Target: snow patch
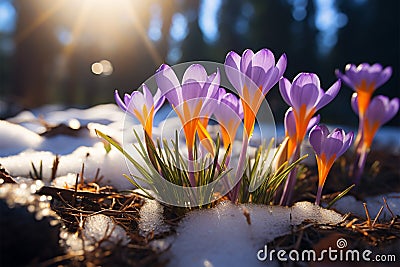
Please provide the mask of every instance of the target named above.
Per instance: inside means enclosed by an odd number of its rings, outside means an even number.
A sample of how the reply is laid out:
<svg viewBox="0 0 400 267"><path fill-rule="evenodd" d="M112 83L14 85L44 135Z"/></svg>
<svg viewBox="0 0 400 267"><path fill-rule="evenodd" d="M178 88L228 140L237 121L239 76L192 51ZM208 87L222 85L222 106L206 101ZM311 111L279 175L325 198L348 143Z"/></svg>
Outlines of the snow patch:
<svg viewBox="0 0 400 267"><path fill-rule="evenodd" d="M158 201L154 200L146 199L144 204L141 208L139 214L140 218L138 226L139 226L140 233L142 236L146 236L151 233L156 235L161 234L170 230L170 227L164 223L163 218L164 220L163 212L164 210L162 205Z"/></svg>
<svg viewBox="0 0 400 267"><path fill-rule="evenodd" d="M125 230L120 226L115 224L111 218L102 214L97 214L86 218L83 227L82 234L80 237L78 233L69 233L64 228L60 235L61 239L63 239L66 246L69 251L74 252L78 252L83 250L88 251L93 251L95 247L99 244L104 248L111 248L117 245L125 246L131 241L127 234Z"/></svg>
<svg viewBox="0 0 400 267"><path fill-rule="evenodd" d="M71 173L80 173L83 163L85 164L84 177L89 179L90 182L95 177L98 167L100 170L100 175L104 176L100 185L113 185L117 190L130 189L134 187L122 174L129 174L130 171L135 172L134 168L130 164L118 150L112 149L108 154L104 148L103 143L98 143L91 147L79 147L72 154L61 156L57 171L57 176L65 176ZM29 177L29 172L32 171L31 161L38 170L41 160L43 165L43 177L49 179L51 175L51 171L55 155L50 152L26 151L17 155L1 158L0 159L1 164L9 171L12 176L16 176ZM140 158L137 154L134 158ZM130 165L130 170L128 168ZM139 175L139 173L134 174Z"/></svg>
<svg viewBox="0 0 400 267"><path fill-rule="evenodd" d="M356 200L353 196L346 196L337 201L332 207L336 210L342 213L351 213L356 216L361 218L366 219L366 215L363 203L367 203L367 207L371 218L375 218L379 211L382 206L384 206L384 208L379 218L381 220L387 221L393 218L391 214L386 207L383 198L386 198L388 206L395 215L400 216L400 193L390 193L390 194L368 197L363 201Z"/></svg>
<svg viewBox="0 0 400 267"><path fill-rule="evenodd" d="M213 209L203 210L198 210L191 212L182 221L177 229L177 236L169 252L170 261L168 266L207 266L241 266L265 266L265 262L258 261L256 253L267 243L280 236L290 233L292 226L297 225L306 220L324 224L336 224L342 221L343 217L334 211L327 210L308 202L299 202L292 207L270 206L249 204L243 205L234 205L229 202L223 202ZM250 213L251 225L248 224L243 214L244 210Z"/></svg>
<svg viewBox="0 0 400 267"><path fill-rule="evenodd" d="M0 120L0 156L4 156L19 153L29 148L38 148L41 144L43 142L43 138L37 134L29 130L24 127L2 120Z"/></svg>

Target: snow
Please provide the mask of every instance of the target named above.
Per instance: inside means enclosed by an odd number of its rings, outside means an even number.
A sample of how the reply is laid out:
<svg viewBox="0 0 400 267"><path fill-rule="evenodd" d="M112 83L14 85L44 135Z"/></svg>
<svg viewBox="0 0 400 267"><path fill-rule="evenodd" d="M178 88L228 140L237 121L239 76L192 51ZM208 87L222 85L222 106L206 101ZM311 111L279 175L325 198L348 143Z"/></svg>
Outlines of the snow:
<svg viewBox="0 0 400 267"><path fill-rule="evenodd" d="M131 241L127 234L125 230L120 226L115 224L111 218L105 215L101 214L95 214L97 215L88 216L84 221L81 237L78 232L76 233L71 233L64 229L61 231L60 236L68 250L72 252L79 252L83 250L88 251L92 251L99 243L102 248L111 248L117 245L125 246Z"/></svg>
<svg viewBox="0 0 400 267"><path fill-rule="evenodd" d="M43 138L37 134L19 125L11 123L6 121L0 120L0 156L3 155L3 156L17 154L28 148L34 148L32 149L38 148L43 142Z"/></svg>
<svg viewBox="0 0 400 267"><path fill-rule="evenodd" d="M106 125L112 122L120 121L124 120L125 113L121 111L117 105L111 104L106 104L102 105L98 105L87 109L80 109L72 108L63 110L58 106L45 106L39 109L31 111L24 111L12 118L9 118L8 121L14 123L24 126L31 130L38 130L43 129L37 126L42 126L40 122L39 118L49 124L52 125L64 124L69 125L71 121L77 120L81 126L86 126L88 123L93 122L100 123Z"/></svg>
<svg viewBox="0 0 400 267"><path fill-rule="evenodd" d="M108 154L104 148L103 143L97 143L92 147L79 147L72 154L61 156L57 171L57 176L64 176L81 172L83 162L85 164L84 177L89 178L89 182L93 180L99 167L100 175L104 176L102 181L102 185L111 185L120 190L133 188L133 186L122 174L129 174L128 164L122 154L114 148ZM5 157L0 159L1 164L9 171L12 176L16 176L29 177L29 171L32 171L31 161L35 165L38 170L41 160L43 165L43 176L47 182L51 175L51 171L55 155L50 152L29 150L13 156ZM133 166L129 169L133 170Z"/></svg>
<svg viewBox="0 0 400 267"><path fill-rule="evenodd" d="M265 266L266 262L259 262L255 253L267 243L278 237L289 233L294 225L298 225L306 220L323 224L337 224L343 219L341 215L333 211L327 210L308 202L299 202L292 207L270 206L249 204L245 205L234 205L229 202L224 202L212 209L191 211L182 221L177 229L177 235L166 257L170 258L169 266ZM251 225L248 224L243 213L245 209L250 215Z"/></svg>
<svg viewBox="0 0 400 267"><path fill-rule="evenodd" d="M87 217L84 224L83 236L88 240L96 243L104 239L107 240L101 244L103 244L106 246L110 243L115 244L127 245L130 241L124 229L120 226L115 224L111 218L105 215L101 214L91 216Z"/></svg>
<svg viewBox="0 0 400 267"><path fill-rule="evenodd" d="M342 213L346 213L350 212L354 215L361 218L366 218L366 215L363 203L367 203L367 207L371 218L375 218L379 211L382 206L385 206L379 218L382 221L387 221L392 219L392 215L386 207L383 198L385 198L390 209L395 215L400 216L400 193L390 193L390 194L368 197L362 201L356 199L352 196L346 196L342 198L335 203L332 208Z"/></svg>
<svg viewBox="0 0 400 267"><path fill-rule="evenodd" d="M143 236L146 236L152 233L155 235L161 234L170 230L170 227L164 223L163 211L164 211L163 207L158 201L154 200L146 199L144 204L141 208L139 214L140 217L138 225L139 229L139 233Z"/></svg>
<svg viewBox="0 0 400 267"><path fill-rule="evenodd" d="M90 179L94 178L98 168L104 177L101 184L111 185L120 190L134 188L122 175L132 172L136 174L134 169L126 160L118 150L114 149L107 153L102 142L95 133L96 128L111 136L121 143L135 143L135 138L132 131L134 129L140 134L143 129L130 118L126 118L124 113L115 104L100 105L87 109L72 109L62 110L57 106L46 106L40 109L32 111L24 111L7 121L0 121L0 163L14 176L29 177L29 173L32 169L31 162L38 168L42 160L43 166L43 177L50 178L53 161L56 155L60 155L60 162L57 171L57 176L74 176L80 172L83 162L85 166L85 177ZM51 137L44 137L39 135L44 130L43 121L51 125L57 125L61 123L74 127L83 127L77 136L58 135ZM129 150L140 163L140 158L135 150L130 145ZM60 184L66 185L62 178ZM72 179L67 179L69 185Z"/></svg>

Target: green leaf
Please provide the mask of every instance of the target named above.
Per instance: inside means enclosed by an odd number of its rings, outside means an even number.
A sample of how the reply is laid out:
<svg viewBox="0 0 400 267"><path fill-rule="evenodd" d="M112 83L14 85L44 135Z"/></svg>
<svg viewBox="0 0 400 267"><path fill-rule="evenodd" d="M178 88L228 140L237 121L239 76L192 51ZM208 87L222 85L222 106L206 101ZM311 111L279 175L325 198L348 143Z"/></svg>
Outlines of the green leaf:
<svg viewBox="0 0 400 267"><path fill-rule="evenodd" d="M107 155L111 150L111 148L112 148L110 143L106 141L103 142L104 146L104 150L105 149Z"/></svg>
<svg viewBox="0 0 400 267"><path fill-rule="evenodd" d="M340 199L346 195L355 185L356 184L353 184L339 194L331 201L329 203L327 206L328 209L332 206Z"/></svg>

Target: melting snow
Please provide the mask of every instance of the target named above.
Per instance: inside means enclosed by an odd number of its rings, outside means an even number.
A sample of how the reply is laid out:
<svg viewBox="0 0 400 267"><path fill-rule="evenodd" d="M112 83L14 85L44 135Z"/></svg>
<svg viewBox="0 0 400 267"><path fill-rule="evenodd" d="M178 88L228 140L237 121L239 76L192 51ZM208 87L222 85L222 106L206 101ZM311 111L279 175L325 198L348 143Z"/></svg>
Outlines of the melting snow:
<svg viewBox="0 0 400 267"><path fill-rule="evenodd" d="M392 216L386 207L383 198L385 198L390 209L395 215L400 216L400 193L392 193L390 194L368 197L363 201L356 200L353 196L346 196L337 201L333 206L333 208L342 213L346 213L351 212L352 214L365 219L366 215L363 203L367 203L367 207L370 215L373 219L377 215L381 207L384 206L384 208L379 218L381 220L388 220L392 219Z"/></svg>
<svg viewBox="0 0 400 267"><path fill-rule="evenodd" d="M96 245L100 243L102 247L109 248L118 245L124 246L128 244L130 240L127 234L124 229L120 226L115 224L111 218L102 214L97 214L86 218L84 223L82 232L82 236L80 236L76 233L68 233L65 229L60 233L60 237L64 240L66 247L67 245L68 250L77 252L82 250L91 251L95 248Z"/></svg>
<svg viewBox="0 0 400 267"><path fill-rule="evenodd" d="M100 175L105 176L101 184L111 185L115 186L118 190L133 188L133 185L128 182L122 175L124 173L128 174L129 172L125 159L121 153L115 149L113 149L107 154L102 143L98 143L91 147L78 147L72 154L61 156L57 171L57 176L65 176L71 173L79 173L83 162L85 165L84 176L93 179L95 176L98 168L100 168ZM43 165L43 177L48 178L51 176L51 172L53 161L55 156L52 152L36 151L32 151L30 150L16 155L3 158L0 158L0 161L3 166L7 168L12 176L17 176L28 177L29 173L32 169L31 162L38 168L41 160Z"/></svg>
<svg viewBox="0 0 400 267"><path fill-rule="evenodd" d="M146 236L151 233L157 234L161 234L170 230L170 227L164 223L164 219L163 212L164 210L162 205L158 201L154 200L146 199L144 204L141 208L139 214L140 218L139 223L140 235Z"/></svg>
<svg viewBox="0 0 400 267"><path fill-rule="evenodd" d="M43 142L43 138L39 135L29 130L22 126L5 121L0 120L0 155L6 156L7 155L12 155L23 151L28 148L34 149L39 147Z"/></svg>
<svg viewBox="0 0 400 267"><path fill-rule="evenodd" d="M266 262L258 262L256 254L265 244L277 237L290 233L292 226L297 225L306 220L324 224L336 224L342 220L342 215L335 212L321 208L309 202L300 202L291 207L252 205L234 205L229 202L223 202L213 209L193 211L184 218L177 229L177 236L166 256L172 258L168 266L265 266ZM250 213L251 225L248 224L243 213L245 209Z"/></svg>

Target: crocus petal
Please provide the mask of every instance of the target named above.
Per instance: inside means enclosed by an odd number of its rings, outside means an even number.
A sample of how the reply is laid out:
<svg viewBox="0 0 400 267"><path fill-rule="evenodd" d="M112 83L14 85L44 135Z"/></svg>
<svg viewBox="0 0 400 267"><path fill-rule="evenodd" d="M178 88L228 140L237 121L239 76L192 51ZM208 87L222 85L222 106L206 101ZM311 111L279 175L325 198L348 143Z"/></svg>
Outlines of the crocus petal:
<svg viewBox="0 0 400 267"><path fill-rule="evenodd" d="M335 72L336 76L340 79L350 87L354 87L353 83L352 82L349 77L344 74L338 70L335 70Z"/></svg>
<svg viewBox="0 0 400 267"><path fill-rule="evenodd" d="M158 88L155 95L154 96L154 111L157 112L162 106L165 100L165 96L161 95L161 90Z"/></svg>
<svg viewBox="0 0 400 267"><path fill-rule="evenodd" d="M351 145L354 138L354 133L352 132L348 132L350 133L346 134L345 138L344 138L342 147L339 152L338 151L336 156L339 157L346 151L350 148Z"/></svg>
<svg viewBox="0 0 400 267"><path fill-rule="evenodd" d="M232 51L227 54L227 55L224 66L227 77L230 82L237 91L241 92L242 88L242 75L240 69L240 62L241 58L238 54L233 51Z"/></svg>
<svg viewBox="0 0 400 267"><path fill-rule="evenodd" d="M127 107L127 110L133 113L134 110L138 110L141 114L142 113L143 107L146 103L145 102L144 97L142 93L138 91L134 91L131 95L131 99Z"/></svg>
<svg viewBox="0 0 400 267"><path fill-rule="evenodd" d="M142 84L143 96L143 98L145 102L142 104L146 105L147 109L150 110L150 108L154 106L154 100L152 95L146 84Z"/></svg>
<svg viewBox="0 0 400 267"><path fill-rule="evenodd" d="M201 96L200 98L203 102L203 106L200 113L200 116L205 117L210 117L214 111L217 107L218 103L218 92L220 84L220 75L219 70L217 67L217 71L209 76L208 77L206 82L201 90Z"/></svg>
<svg viewBox="0 0 400 267"><path fill-rule="evenodd" d="M294 113L292 108L291 107L286 111L285 116L284 122L285 132L286 136L290 136L288 137L293 138L296 136L296 125Z"/></svg>
<svg viewBox="0 0 400 267"><path fill-rule="evenodd" d="M197 99L201 97L200 95L203 87L203 84L194 80L187 80L186 83L182 84L182 95L183 101L186 101L192 99Z"/></svg>
<svg viewBox="0 0 400 267"><path fill-rule="evenodd" d="M390 101L388 110L384 119L384 123L385 123L392 119L397 113L399 109L399 98L395 98Z"/></svg>
<svg viewBox="0 0 400 267"><path fill-rule="evenodd" d="M389 99L384 96L380 95L373 98L368 107L366 113L365 118L372 124L378 123L379 126L385 123L386 115L389 105Z"/></svg>
<svg viewBox="0 0 400 267"><path fill-rule="evenodd" d="M333 157L336 159L337 157L337 153L341 150L342 146L343 145L342 140L331 137L327 138L323 141L323 147L322 149L325 154L327 159L329 159Z"/></svg>
<svg viewBox="0 0 400 267"><path fill-rule="evenodd" d="M190 81L195 81L198 83L203 84L207 79L207 73L205 69L202 65L198 64L191 64L186 70L183 76L182 80L182 84L184 84Z"/></svg>
<svg viewBox="0 0 400 267"><path fill-rule="evenodd" d="M292 103L290 97L289 98L290 92L291 86L292 86L289 80L283 77L282 77L279 82L279 87L280 93L285 102L290 106L292 106Z"/></svg>
<svg viewBox="0 0 400 267"><path fill-rule="evenodd" d="M320 109L325 106L333 100L337 95L340 89L341 85L341 80L337 80L325 93L320 100L316 107L317 110Z"/></svg>
<svg viewBox="0 0 400 267"><path fill-rule="evenodd" d="M277 69L278 67L279 72L278 76L281 77L282 77L282 76L286 69L287 65L287 57L285 53L279 58L279 59L276 65Z"/></svg>
<svg viewBox="0 0 400 267"><path fill-rule="evenodd" d="M254 52L252 50L248 49L246 49L243 53L240 62L240 71L245 74L249 77L251 77L251 72L252 60L254 56Z"/></svg>
<svg viewBox="0 0 400 267"><path fill-rule="evenodd" d="M273 70L275 62L275 58L273 54L270 50L266 49L262 49L256 53L253 57L251 61L251 73L252 74L248 75L251 79L258 87L262 86L264 91L264 87L266 83L270 80Z"/></svg>
<svg viewBox="0 0 400 267"><path fill-rule="evenodd" d="M232 51L230 51L227 55L225 61L225 65L229 66L234 69L240 70L240 64L241 58L236 52Z"/></svg>
<svg viewBox="0 0 400 267"><path fill-rule="evenodd" d="M273 54L270 50L266 49L262 49L255 53L253 57L252 64L253 68L255 66L261 67L266 73L270 68L274 67L275 62L275 58Z"/></svg>
<svg viewBox="0 0 400 267"><path fill-rule="evenodd" d="M242 120L243 118L243 109L241 101L234 95L230 93L226 93L221 99L220 97L220 102L232 109Z"/></svg>
<svg viewBox="0 0 400 267"><path fill-rule="evenodd" d="M219 89L220 83L220 73L218 67L216 71L216 72L207 77L206 84L205 82L204 87L201 93L201 96L203 96L207 98L217 98L216 94L217 94Z"/></svg>
<svg viewBox="0 0 400 267"><path fill-rule="evenodd" d="M380 95L373 98L366 112L365 118L372 124L376 123L380 126L384 124L394 117L398 111L399 107L399 99L395 98L390 101L388 97Z"/></svg>
<svg viewBox="0 0 400 267"><path fill-rule="evenodd" d="M156 72L155 76L158 87L161 91L161 92L168 100L173 106L175 106L180 105L178 104L182 102L182 100L178 93L181 89L181 87L178 79L173 69L167 65L166 64L162 64L158 70Z"/></svg>
<svg viewBox="0 0 400 267"><path fill-rule="evenodd" d="M272 68L264 74L265 76L265 78L263 82L262 89L263 94L266 95L279 80L282 76L279 75L279 70L275 67Z"/></svg>
<svg viewBox="0 0 400 267"><path fill-rule="evenodd" d="M301 87L295 87L291 92L291 101L292 105L295 110L300 110L301 106L304 105L309 109L310 109L315 106L315 102L317 104L320 93L319 91L320 89L313 84L306 84Z"/></svg>
<svg viewBox="0 0 400 267"><path fill-rule="evenodd" d="M299 111L300 107L304 105L308 107L314 106L319 98L320 92L320 83L319 79L317 75L313 73L299 73L294 79L291 87L287 93L291 100L291 104L295 110Z"/></svg>
<svg viewBox="0 0 400 267"><path fill-rule="evenodd" d="M312 84L316 86L314 87L320 88L320 82L319 78L316 74L312 73L300 73L294 78L293 85L294 86L302 87L308 84Z"/></svg>
<svg viewBox="0 0 400 267"><path fill-rule="evenodd" d="M342 142L345 135L344 131L343 130L339 128L335 128L328 136L330 138L336 139L340 141L341 142Z"/></svg>
<svg viewBox="0 0 400 267"><path fill-rule="evenodd" d="M381 72L380 76L377 80L375 85L376 87L380 87L380 86L388 81L392 74L392 68L388 66Z"/></svg>
<svg viewBox="0 0 400 267"><path fill-rule="evenodd" d="M124 101L125 105L130 102L131 98L131 95L130 95L126 93L125 93L124 97Z"/></svg>
<svg viewBox="0 0 400 267"><path fill-rule="evenodd" d="M359 114L358 109L358 98L357 93L353 93L351 99L351 106L353 110L357 115Z"/></svg>
<svg viewBox="0 0 400 267"><path fill-rule="evenodd" d="M309 131L309 130L320 122L320 116L318 113L318 115L311 118L309 123L307 127L307 131Z"/></svg>
<svg viewBox="0 0 400 267"><path fill-rule="evenodd" d="M218 106L214 112L214 116L220 125L221 129L222 138L225 149L227 149L228 145L232 143L235 138L236 134L238 128L242 122L243 114L239 114L240 110L239 106L241 102L233 94L228 93L218 102Z"/></svg>
<svg viewBox="0 0 400 267"><path fill-rule="evenodd" d="M323 124L320 128L320 126L316 125L311 130L309 136L309 142L313 148L316 154L319 156L322 154L322 143L324 138L325 138L323 130L321 127L325 127Z"/></svg>
<svg viewBox="0 0 400 267"><path fill-rule="evenodd" d="M114 95L115 100L117 104L122 110L126 111L127 109L126 105L125 104L121 99L118 93L118 90L115 90Z"/></svg>

